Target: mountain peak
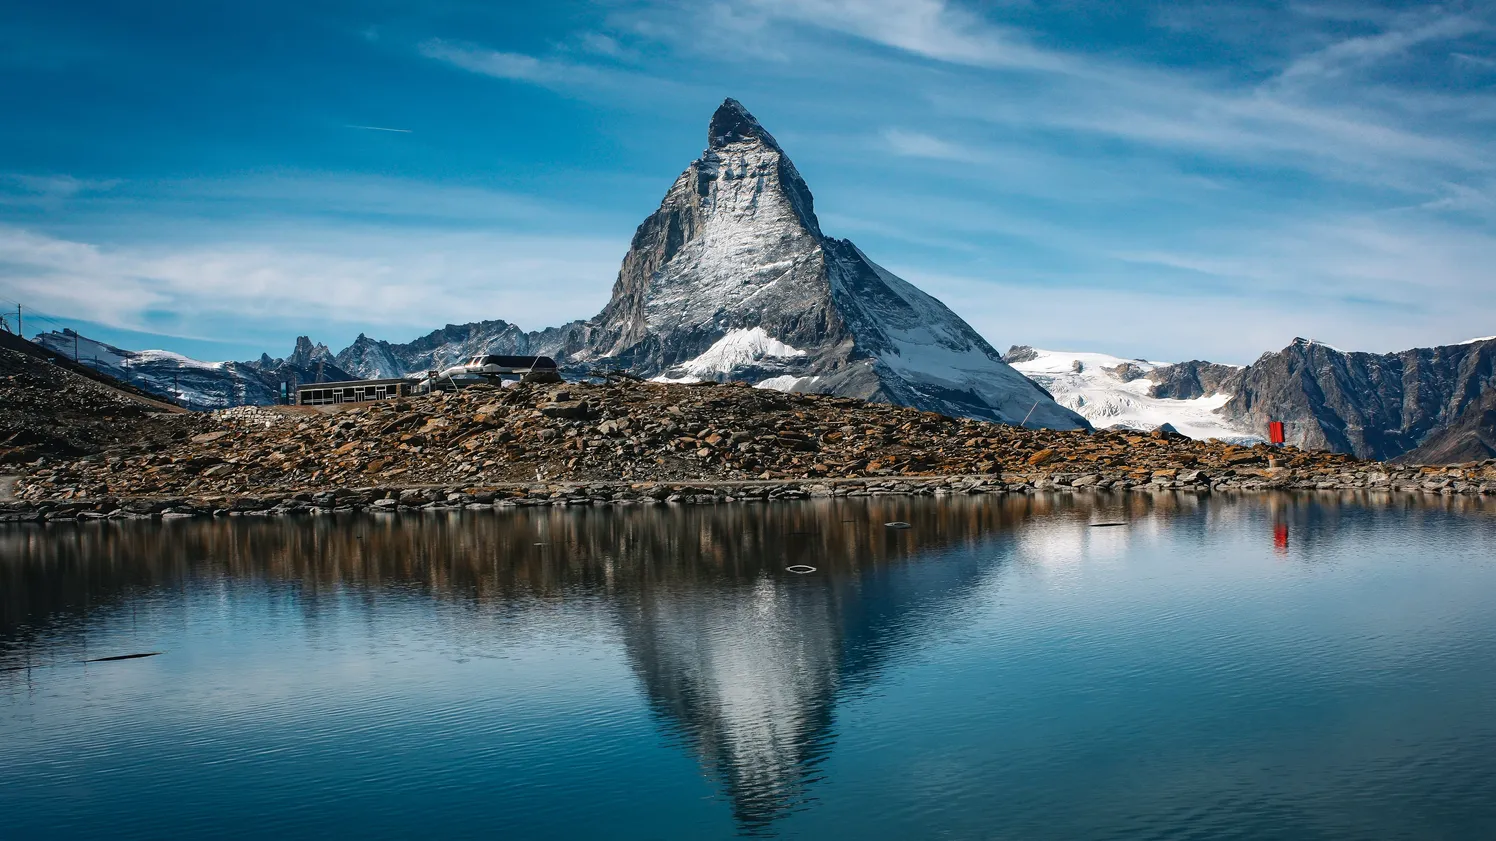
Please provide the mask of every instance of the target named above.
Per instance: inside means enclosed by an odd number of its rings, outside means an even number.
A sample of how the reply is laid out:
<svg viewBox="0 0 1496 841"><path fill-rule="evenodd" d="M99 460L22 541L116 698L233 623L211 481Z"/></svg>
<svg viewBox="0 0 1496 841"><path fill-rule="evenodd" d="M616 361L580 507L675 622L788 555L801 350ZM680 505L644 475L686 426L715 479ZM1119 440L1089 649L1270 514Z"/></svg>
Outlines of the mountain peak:
<svg viewBox="0 0 1496 841"><path fill-rule="evenodd" d="M843 395L913 406L932 411L1064 429L1088 428L1089 424L1009 366L985 340L943 304L875 264L851 242L827 237L820 229L809 188L783 149L740 102L727 98L711 116L707 150L675 180L656 211L637 228L610 298L573 359L626 367L637 375L671 381L708 379L748 381L764 388Z"/></svg>
<svg viewBox="0 0 1496 841"><path fill-rule="evenodd" d="M741 103L732 98L726 98L714 113L709 126L708 147L716 150L732 143L756 139L778 149L778 145L773 137Z"/></svg>

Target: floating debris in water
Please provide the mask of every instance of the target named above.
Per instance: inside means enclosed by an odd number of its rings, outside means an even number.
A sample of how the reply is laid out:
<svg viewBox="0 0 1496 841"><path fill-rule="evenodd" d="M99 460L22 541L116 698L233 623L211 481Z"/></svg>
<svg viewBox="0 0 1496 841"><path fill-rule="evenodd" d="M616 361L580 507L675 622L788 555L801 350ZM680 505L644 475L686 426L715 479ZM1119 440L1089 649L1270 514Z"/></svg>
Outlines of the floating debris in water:
<svg viewBox="0 0 1496 841"><path fill-rule="evenodd" d="M886 527L894 529L908 529L912 527L910 523L899 521L884 523Z"/></svg>
<svg viewBox="0 0 1496 841"><path fill-rule="evenodd" d="M145 658L159 655L163 652L149 652L142 653L119 655L90 659L82 662L103 662L127 660Z"/></svg>
<svg viewBox="0 0 1496 841"><path fill-rule="evenodd" d="M1103 522L1099 523L1090 523L1088 527L1116 527L1130 525L1126 522Z"/></svg>
<svg viewBox="0 0 1496 841"><path fill-rule="evenodd" d="M792 565L793 566L786 567L786 571L797 574L806 574L816 572L818 568L811 566L802 564Z"/></svg>

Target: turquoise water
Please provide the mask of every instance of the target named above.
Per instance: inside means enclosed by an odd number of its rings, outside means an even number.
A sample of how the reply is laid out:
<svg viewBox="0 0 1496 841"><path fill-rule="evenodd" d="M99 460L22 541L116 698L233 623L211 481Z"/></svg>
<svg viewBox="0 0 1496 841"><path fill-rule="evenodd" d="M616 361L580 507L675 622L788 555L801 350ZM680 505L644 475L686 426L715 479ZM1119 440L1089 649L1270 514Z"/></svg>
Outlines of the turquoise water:
<svg viewBox="0 0 1496 841"><path fill-rule="evenodd" d="M1205 498L1134 496L838 501L700 508L550 509L421 516L35 526L0 528L0 746L0 839L219 837L264 838L712 839L745 836L816 839L1496 839L1496 504L1473 501L1310 497ZM149 652L153 658L84 663L93 658Z"/></svg>

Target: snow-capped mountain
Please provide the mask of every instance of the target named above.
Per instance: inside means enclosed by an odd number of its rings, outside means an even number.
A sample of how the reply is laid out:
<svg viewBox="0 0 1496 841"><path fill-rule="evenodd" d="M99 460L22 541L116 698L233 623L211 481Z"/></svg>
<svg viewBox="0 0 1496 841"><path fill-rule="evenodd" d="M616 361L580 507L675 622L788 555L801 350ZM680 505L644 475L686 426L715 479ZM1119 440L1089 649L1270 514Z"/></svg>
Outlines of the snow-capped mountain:
<svg viewBox="0 0 1496 841"><path fill-rule="evenodd" d="M1216 438L1229 441L1258 441L1258 436L1227 421L1219 412L1234 395L1222 388L1241 367L1199 362L1177 364L1125 359L1105 354L1043 350L1015 345L1004 357L1013 367L1048 390L1060 404L1086 417L1095 427L1152 430L1166 423L1182 434L1199 439Z"/></svg>
<svg viewBox="0 0 1496 841"><path fill-rule="evenodd" d="M408 343L396 344L359 335L351 345L335 355L339 367L365 378L387 378L405 376L448 367L474 355L485 353L517 355L544 355L563 361L582 347L580 337L585 335L584 322L573 322L561 327L529 332L502 320L492 320L459 325L449 325Z"/></svg>
<svg viewBox="0 0 1496 841"><path fill-rule="evenodd" d="M657 210L637 228L606 307L595 319L529 333L500 320L450 326L402 346L362 337L336 357L338 365L361 376L395 376L427 370L481 352L549 355L566 367L623 368L636 375L668 381L737 380L780 390L836 394L889 402L952 414L1062 429L1085 428L1088 423L1008 366L986 340L937 300L874 263L852 243L822 234L808 187L778 143L741 104L729 99L712 115L706 151L677 178Z"/></svg>
<svg viewBox="0 0 1496 841"><path fill-rule="evenodd" d="M253 362L206 362L163 350L128 350L84 337L70 330L40 333L35 339L36 343L63 357L78 361L149 392L170 398L190 408L203 410L245 405L264 405L276 402L281 383L321 382L351 379L351 375L337 366L328 348L301 336L292 355L278 360L265 355Z"/></svg>
<svg viewBox="0 0 1496 841"><path fill-rule="evenodd" d="M620 365L639 375L667 379L743 380L785 390L834 394L884 401L950 414L1063 429L1084 428L1089 424L1006 364L985 339L940 302L874 263L850 241L831 238L821 232L809 188L773 136L739 103L729 98L717 109L709 125L707 150L676 179L657 211L638 227L615 284L611 301L587 327L586 344L575 360Z"/></svg>

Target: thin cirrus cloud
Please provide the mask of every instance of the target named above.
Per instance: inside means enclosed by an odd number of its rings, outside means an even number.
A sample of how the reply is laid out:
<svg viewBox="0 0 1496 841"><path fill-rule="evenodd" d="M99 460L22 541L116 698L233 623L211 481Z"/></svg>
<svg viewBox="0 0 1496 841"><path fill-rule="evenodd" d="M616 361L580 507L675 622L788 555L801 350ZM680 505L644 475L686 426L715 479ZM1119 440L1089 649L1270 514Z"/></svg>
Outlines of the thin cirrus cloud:
<svg viewBox="0 0 1496 841"><path fill-rule="evenodd" d="M374 325L400 331L429 329L459 312L495 314L533 329L567 321L580 304L600 309L606 298L606 286L596 281L614 271L625 242L605 239L527 235L455 234L405 228L351 231L327 227L303 236L302 244L292 245L279 235L267 241L222 241L196 246L108 246L0 226L0 263L7 265L6 296L24 300L34 308L116 328L198 337L212 324L283 319L289 315L342 325ZM180 314L163 324L161 313Z"/></svg>
<svg viewBox="0 0 1496 841"><path fill-rule="evenodd" d="M978 150L922 132L887 127L881 134L882 139L887 148L897 155L909 157L962 162L976 162L988 157Z"/></svg>
<svg viewBox="0 0 1496 841"><path fill-rule="evenodd" d="M580 71L584 76L588 70L553 61L545 61L529 55L481 48L434 38L422 42L417 49L426 57L446 62L463 69L499 78L540 83L563 81Z"/></svg>

